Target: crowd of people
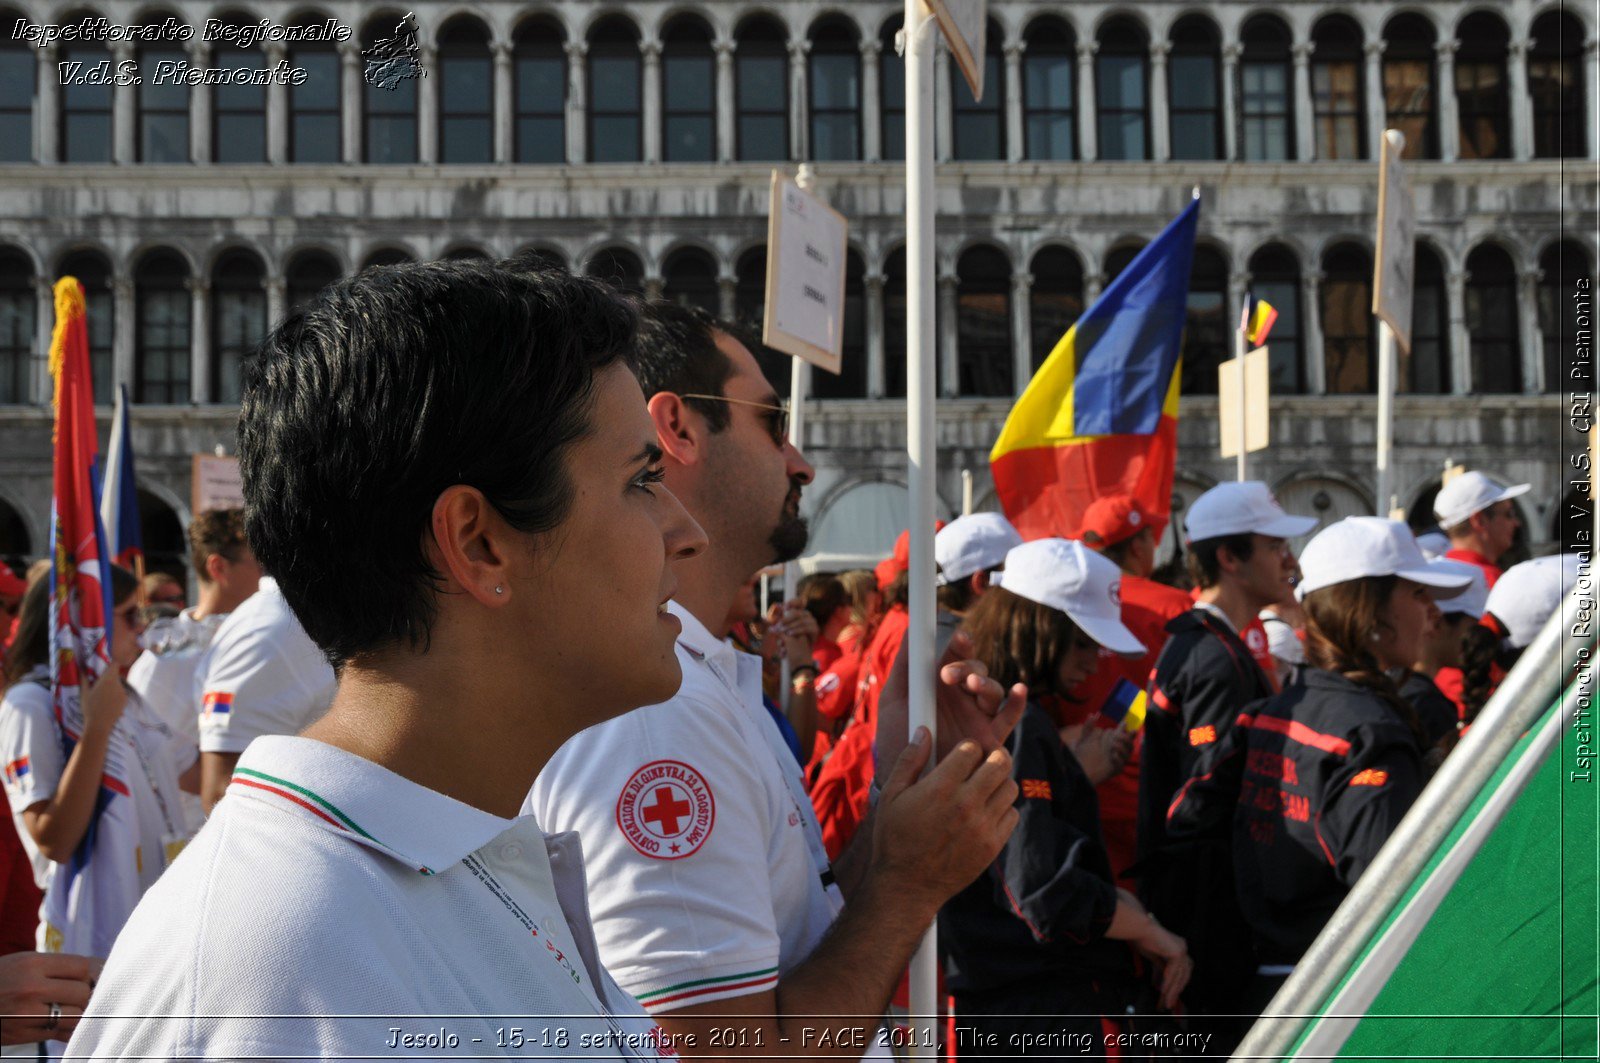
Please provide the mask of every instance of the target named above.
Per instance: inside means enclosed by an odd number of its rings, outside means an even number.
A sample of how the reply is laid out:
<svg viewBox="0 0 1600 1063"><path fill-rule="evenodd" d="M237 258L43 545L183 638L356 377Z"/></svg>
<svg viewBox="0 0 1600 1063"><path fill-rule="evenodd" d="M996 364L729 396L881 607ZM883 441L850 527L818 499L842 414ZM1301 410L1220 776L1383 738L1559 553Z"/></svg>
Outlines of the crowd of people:
<svg viewBox="0 0 1600 1063"><path fill-rule="evenodd" d="M439 262L372 269L338 283L274 329L246 372L239 435L246 507L197 514L188 534L198 602L183 609L183 584L112 569L111 667L85 696L80 720L59 719L51 699L49 563L0 576L0 607L14 616L5 653L0 749L13 830L2 837L0 999L7 1041L82 1058L295 1058L468 1053L578 1057L886 1056L905 1047L906 966L929 924L939 924L947 1054L1079 1056L1136 1035L1187 1034L1203 1053L1225 1056L1264 1007L1577 576L1574 554L1496 567L1514 547L1518 488L1466 471L1440 490L1433 537L1375 516L1319 523L1284 511L1264 483L1220 483L1189 507L1180 532L1186 574L1156 562L1166 518L1122 494L1096 499L1071 537L1024 540L999 514L966 514L937 529L937 730L908 734L908 533L874 571L811 574L763 615L754 574L805 549L801 497L813 474L742 330L693 308L629 299L600 282L519 262Z"/></svg>

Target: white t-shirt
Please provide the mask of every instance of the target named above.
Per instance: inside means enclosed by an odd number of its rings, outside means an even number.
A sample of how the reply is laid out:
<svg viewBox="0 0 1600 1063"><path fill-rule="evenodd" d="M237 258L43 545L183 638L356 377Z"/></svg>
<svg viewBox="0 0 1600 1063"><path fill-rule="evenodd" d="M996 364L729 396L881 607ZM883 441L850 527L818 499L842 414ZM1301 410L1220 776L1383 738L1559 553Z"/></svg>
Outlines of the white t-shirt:
<svg viewBox="0 0 1600 1063"><path fill-rule="evenodd" d="M177 863L144 899L118 940L67 1053L72 1058L443 1058L484 1055L657 1059L662 1031L601 969L585 912L582 850L572 836L545 836L532 818L502 819L420 786L360 757L309 739L267 736L252 744L237 766L228 795Z"/></svg>
<svg viewBox="0 0 1600 1063"><path fill-rule="evenodd" d="M18 836L30 859L36 884L43 890L48 886L54 863L40 851L23 818L23 811L30 806L53 796L66 766L59 729L55 723L47 667L40 665L7 689L0 703L0 757L7 797Z"/></svg>
<svg viewBox="0 0 1600 1063"><path fill-rule="evenodd" d="M564 744L541 773L524 807L552 829L579 833L591 872L589 901L602 958L619 983L654 1013L766 991L815 949L842 906L798 764L762 705L759 659L723 644L683 608L671 603L684 628L677 647L684 680L675 698L587 729Z"/></svg>
<svg viewBox="0 0 1600 1063"><path fill-rule="evenodd" d="M273 579L263 577L258 591L225 619L197 667L194 691L198 714L199 748L201 752L241 753L257 736L298 734L328 711L337 684L333 670L292 613Z"/></svg>
<svg viewBox="0 0 1600 1063"><path fill-rule="evenodd" d="M227 614L214 614L196 621L191 610L185 610L176 617L159 621L149 627L141 641L152 648L142 653L128 673L127 685L139 693L155 713L174 732L174 743L169 755L174 767L180 775L190 767L198 756L198 721L199 705L195 695L196 674L202 657ZM180 798L190 830L197 830L204 820L204 812L198 794L183 793Z"/></svg>

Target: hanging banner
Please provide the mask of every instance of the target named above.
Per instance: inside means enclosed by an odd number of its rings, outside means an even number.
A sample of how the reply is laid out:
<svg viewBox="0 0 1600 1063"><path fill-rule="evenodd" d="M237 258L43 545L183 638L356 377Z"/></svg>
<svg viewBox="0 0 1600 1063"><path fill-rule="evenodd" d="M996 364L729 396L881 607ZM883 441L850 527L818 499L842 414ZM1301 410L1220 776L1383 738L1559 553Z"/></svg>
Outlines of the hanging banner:
<svg viewBox="0 0 1600 1063"><path fill-rule="evenodd" d="M986 0L923 0L937 20L949 47L972 92L974 100L982 100L984 85L984 57L986 49Z"/></svg>
<svg viewBox="0 0 1600 1063"><path fill-rule="evenodd" d="M1270 365L1267 348L1261 347L1248 353L1242 361L1244 377L1244 410L1236 409L1240 392L1238 376L1241 371L1241 359L1235 358L1219 364L1219 403L1220 457L1236 457L1239 453L1241 426L1243 431L1246 454L1268 448L1270 440Z"/></svg>
<svg viewBox="0 0 1600 1063"><path fill-rule="evenodd" d="M1389 325L1400 348L1410 355L1415 248L1415 220L1413 196L1401 161L1405 140L1400 131L1389 129L1382 139L1376 254L1372 312Z"/></svg>
<svg viewBox="0 0 1600 1063"><path fill-rule="evenodd" d="M772 174L763 342L769 347L798 357L837 375L842 364L848 220L816 196L804 191L791 179L775 169Z"/></svg>

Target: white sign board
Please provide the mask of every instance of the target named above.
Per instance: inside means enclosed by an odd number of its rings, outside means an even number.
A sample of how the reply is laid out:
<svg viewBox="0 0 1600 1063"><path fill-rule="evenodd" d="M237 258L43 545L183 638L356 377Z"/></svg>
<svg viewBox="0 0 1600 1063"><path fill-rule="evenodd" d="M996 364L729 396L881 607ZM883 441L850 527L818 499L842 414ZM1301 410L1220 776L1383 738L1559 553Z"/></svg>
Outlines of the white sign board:
<svg viewBox="0 0 1600 1063"><path fill-rule="evenodd" d="M796 356L838 375L842 361L848 223L844 216L776 170L772 174L763 342L768 346Z"/></svg>
<svg viewBox="0 0 1600 1063"><path fill-rule="evenodd" d="M1219 365L1219 420L1221 457L1236 457L1239 453L1239 438L1242 424L1247 454L1268 448L1270 438L1270 365L1267 347L1262 347L1248 353L1243 360L1244 384L1244 412L1237 410L1241 359L1231 359Z"/></svg>
<svg viewBox="0 0 1600 1063"><path fill-rule="evenodd" d="M968 83L975 100L982 100L984 85L984 59L986 48L986 0L923 0L937 20L949 47Z"/></svg>
<svg viewBox="0 0 1600 1063"><path fill-rule="evenodd" d="M197 454L192 456L191 511L196 515L209 509L243 508L244 502L238 457Z"/></svg>
<svg viewBox="0 0 1600 1063"><path fill-rule="evenodd" d="M1386 130L1382 142L1376 255L1372 312L1390 326L1401 349L1410 354L1415 245L1415 217L1413 196L1401 160L1405 138L1398 130Z"/></svg>

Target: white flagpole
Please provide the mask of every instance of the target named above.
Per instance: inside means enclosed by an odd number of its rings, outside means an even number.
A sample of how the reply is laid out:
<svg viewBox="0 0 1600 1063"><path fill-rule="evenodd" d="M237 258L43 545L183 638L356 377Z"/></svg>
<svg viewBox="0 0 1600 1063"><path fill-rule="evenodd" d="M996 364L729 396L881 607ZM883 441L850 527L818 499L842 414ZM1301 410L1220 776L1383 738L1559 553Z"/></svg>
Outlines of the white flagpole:
<svg viewBox="0 0 1600 1063"><path fill-rule="evenodd" d="M808 361L800 357L791 355L791 375L789 405L789 437L797 448L803 450L803 437L805 414L805 405L810 377ZM782 601L795 599L801 572L798 563L792 560L784 563ZM814 170L810 164L802 163L797 170L796 185L807 194L815 194L816 184ZM790 691L790 665L786 653L780 658L780 693L786 704ZM768 606L763 601L763 618Z"/></svg>
<svg viewBox="0 0 1600 1063"><path fill-rule="evenodd" d="M1235 337L1235 354L1238 370L1236 391L1238 444L1237 465L1237 480L1243 483L1248 477L1248 464L1246 440L1247 428L1249 420L1246 405L1247 388L1245 366L1249 312L1249 301L1247 297L1241 312L1241 318Z"/></svg>
<svg viewBox="0 0 1600 1063"><path fill-rule="evenodd" d="M1396 338L1391 326L1380 318L1378 322L1379 336L1377 397L1378 403L1376 434L1376 515L1388 517L1396 502L1392 492L1392 445L1394 396L1396 388Z"/></svg>
<svg viewBox="0 0 1600 1063"><path fill-rule="evenodd" d="M905 641L908 654L908 725L912 735L920 725L933 732L935 611L933 550L935 447L934 358L935 338L935 224L933 74L937 24L921 0L905 0L902 38L905 76L907 279L907 450L910 511L909 623ZM910 968L910 1015L913 1058L933 1059L937 1010L937 966L936 927L930 926Z"/></svg>

